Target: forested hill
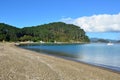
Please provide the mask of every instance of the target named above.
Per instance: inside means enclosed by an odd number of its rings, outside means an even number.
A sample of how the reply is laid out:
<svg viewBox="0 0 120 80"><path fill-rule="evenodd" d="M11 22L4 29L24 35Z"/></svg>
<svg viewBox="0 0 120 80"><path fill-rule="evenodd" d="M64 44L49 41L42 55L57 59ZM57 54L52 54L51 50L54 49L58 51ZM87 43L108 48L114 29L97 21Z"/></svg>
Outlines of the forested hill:
<svg viewBox="0 0 120 80"><path fill-rule="evenodd" d="M2 40L9 41L15 41L19 40L19 39L21 36L21 30L20 29L10 25L2 23L0 23L0 41L4 41Z"/></svg>
<svg viewBox="0 0 120 80"><path fill-rule="evenodd" d="M42 25L27 27L20 29L3 23L0 23L0 41L4 41L2 40L9 41L37 41L52 42L56 41L59 42L89 42L89 39L85 34L84 30L77 26L70 24L66 24L62 22L53 22L55 23L51 23Z"/></svg>

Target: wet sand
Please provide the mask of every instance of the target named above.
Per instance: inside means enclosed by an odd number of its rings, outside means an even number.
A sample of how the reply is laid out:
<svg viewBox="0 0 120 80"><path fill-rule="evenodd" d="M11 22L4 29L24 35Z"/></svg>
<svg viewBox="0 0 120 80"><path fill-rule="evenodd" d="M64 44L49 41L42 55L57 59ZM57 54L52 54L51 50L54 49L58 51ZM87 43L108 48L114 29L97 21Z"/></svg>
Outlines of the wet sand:
<svg viewBox="0 0 120 80"><path fill-rule="evenodd" d="M77 62L73 61L67 60L53 56L49 56L44 54L42 54L32 51L23 49L15 46L14 43L0 43L0 80L120 80L120 75L119 73L111 72L111 71L96 67L92 66Z"/></svg>

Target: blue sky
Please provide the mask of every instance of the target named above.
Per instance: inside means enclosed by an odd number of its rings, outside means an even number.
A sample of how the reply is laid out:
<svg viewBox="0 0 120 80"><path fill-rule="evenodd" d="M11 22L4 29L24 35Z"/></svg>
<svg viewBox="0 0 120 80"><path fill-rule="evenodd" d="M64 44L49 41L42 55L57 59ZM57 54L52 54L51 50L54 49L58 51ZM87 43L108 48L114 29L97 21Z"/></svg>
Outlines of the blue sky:
<svg viewBox="0 0 120 80"><path fill-rule="evenodd" d="M120 0L0 0L0 22L2 22L22 28L23 27L24 27L43 24L53 22L61 21L63 18L66 19L68 18L75 19L85 16L89 17L95 15L101 15L105 14L110 15L116 15L120 13ZM113 34L109 32L105 31L105 33L109 33L102 36L100 37L105 38L109 38L118 39L119 35L118 37L119 32L115 33L114 31ZM86 34L91 37L97 37L96 32L93 31L92 33L92 31ZM112 37L108 37L109 34L114 36L114 38ZM110 28L110 30L113 29L115 28ZM119 28L118 26L117 28Z"/></svg>
<svg viewBox="0 0 120 80"><path fill-rule="evenodd" d="M116 40L120 40L120 33L118 32L101 32L103 33L97 32L89 32L91 33L87 32L87 35L91 37L92 38L97 38L95 37L100 38L109 39Z"/></svg>

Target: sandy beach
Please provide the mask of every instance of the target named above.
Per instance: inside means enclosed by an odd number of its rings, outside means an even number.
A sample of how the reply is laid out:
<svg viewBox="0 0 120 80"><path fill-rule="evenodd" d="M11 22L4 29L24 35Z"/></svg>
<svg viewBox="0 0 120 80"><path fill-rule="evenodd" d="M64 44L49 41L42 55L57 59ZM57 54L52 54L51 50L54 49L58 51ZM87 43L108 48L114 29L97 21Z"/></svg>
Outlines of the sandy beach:
<svg viewBox="0 0 120 80"><path fill-rule="evenodd" d="M120 80L120 75L119 73L111 72L111 71L96 67L92 66L77 62L73 61L67 60L53 56L49 56L44 54L41 54L36 52L23 49L15 46L14 43L0 43L0 80Z"/></svg>

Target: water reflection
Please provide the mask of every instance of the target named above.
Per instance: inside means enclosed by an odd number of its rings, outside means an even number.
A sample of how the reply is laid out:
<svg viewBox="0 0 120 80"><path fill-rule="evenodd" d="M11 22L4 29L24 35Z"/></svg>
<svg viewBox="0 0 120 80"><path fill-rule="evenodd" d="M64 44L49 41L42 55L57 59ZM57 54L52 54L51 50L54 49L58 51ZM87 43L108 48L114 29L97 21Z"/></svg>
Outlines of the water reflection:
<svg viewBox="0 0 120 80"><path fill-rule="evenodd" d="M120 50L120 48L119 50L120 45L111 46L107 46L104 44L100 45L102 44L95 44L91 45L81 46L84 47L79 49L79 54L80 58L76 58L79 60L87 62L96 63L103 64L111 66L115 66L120 67L120 60L119 62L120 58L120 52L119 54ZM82 55L82 59L81 56L81 54Z"/></svg>

